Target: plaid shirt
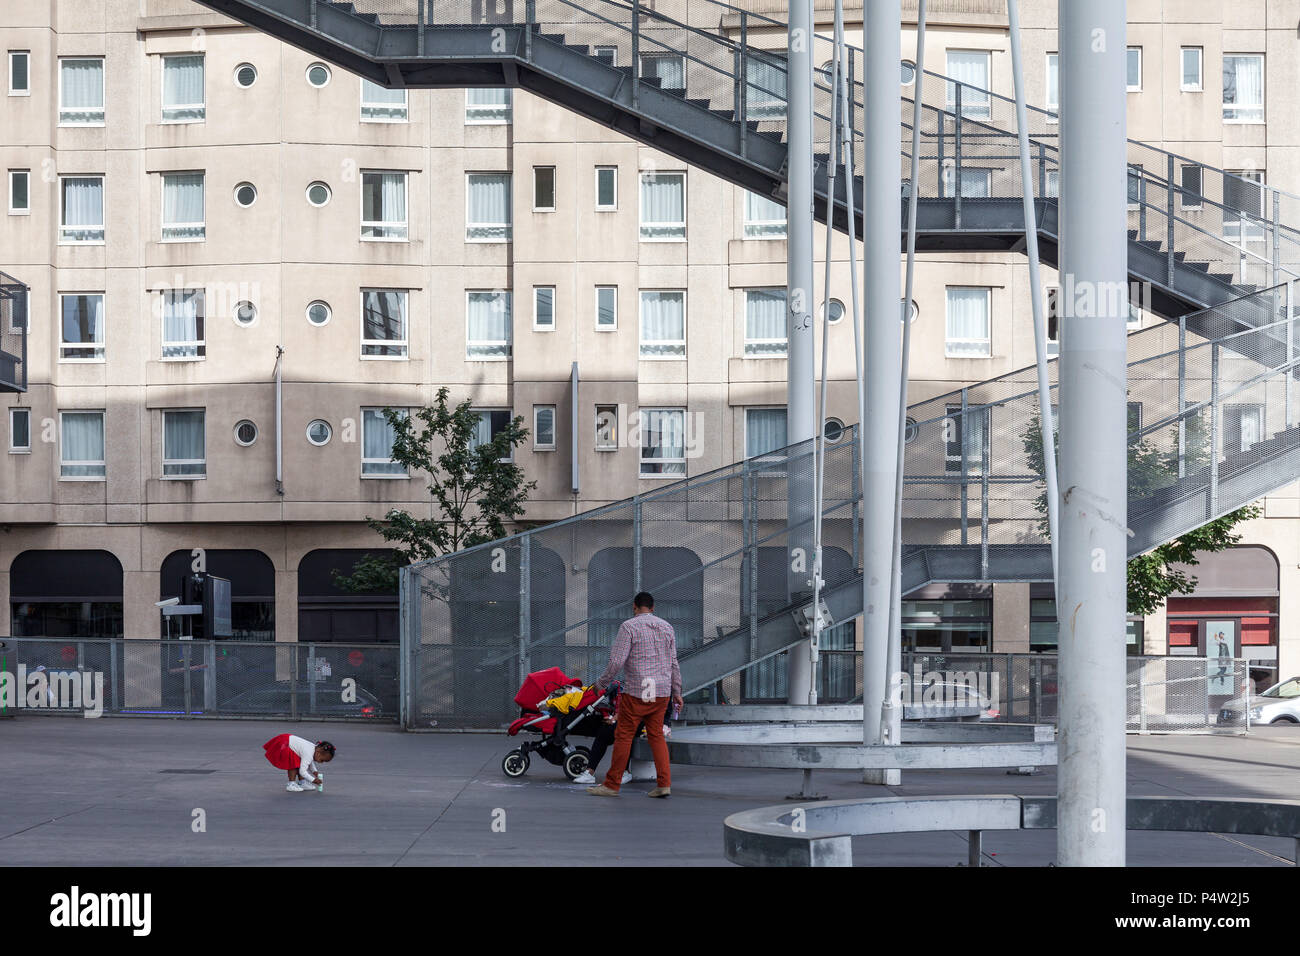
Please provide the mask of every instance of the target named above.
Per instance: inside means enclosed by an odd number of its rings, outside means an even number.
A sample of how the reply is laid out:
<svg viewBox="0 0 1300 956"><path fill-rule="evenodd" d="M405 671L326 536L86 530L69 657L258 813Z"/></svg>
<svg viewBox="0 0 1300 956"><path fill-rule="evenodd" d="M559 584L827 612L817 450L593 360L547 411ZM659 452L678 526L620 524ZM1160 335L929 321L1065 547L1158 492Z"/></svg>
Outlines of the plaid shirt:
<svg viewBox="0 0 1300 956"><path fill-rule="evenodd" d="M595 685L599 689L604 689L622 670L625 675L624 692L639 697L649 696L654 698L668 696L666 689L675 697L681 695L681 678L676 652L674 631L670 623L650 613L636 615L622 623L612 648L609 663Z"/></svg>

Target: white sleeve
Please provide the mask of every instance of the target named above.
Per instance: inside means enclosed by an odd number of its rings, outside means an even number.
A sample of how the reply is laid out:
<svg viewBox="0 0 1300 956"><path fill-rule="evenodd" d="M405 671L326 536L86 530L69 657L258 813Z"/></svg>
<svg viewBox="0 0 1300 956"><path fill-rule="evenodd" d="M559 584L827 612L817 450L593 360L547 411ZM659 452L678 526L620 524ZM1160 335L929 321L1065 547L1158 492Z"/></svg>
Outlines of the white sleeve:
<svg viewBox="0 0 1300 956"><path fill-rule="evenodd" d="M314 758L315 746L310 741L291 735L290 746L300 759L299 775L304 778L313 777L312 770L314 766Z"/></svg>

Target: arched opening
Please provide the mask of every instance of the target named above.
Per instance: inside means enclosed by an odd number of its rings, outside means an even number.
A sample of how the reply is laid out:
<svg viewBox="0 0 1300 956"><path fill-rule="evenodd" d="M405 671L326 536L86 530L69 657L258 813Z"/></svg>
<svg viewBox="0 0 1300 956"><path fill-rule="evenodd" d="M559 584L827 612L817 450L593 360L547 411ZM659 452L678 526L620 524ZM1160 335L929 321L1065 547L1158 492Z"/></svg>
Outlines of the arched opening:
<svg viewBox="0 0 1300 956"><path fill-rule="evenodd" d="M240 549L212 549L204 551L203 566L207 574L231 581L231 608L232 640L255 641L275 641L275 568L269 557L261 551ZM184 579L194 573L194 554L189 550L177 550L169 554L163 561L160 572L160 598L181 597ZM195 614L185 626L191 629L182 633L180 624L172 623L172 636L190 632L195 640L206 639L202 617ZM167 623L164 619L161 632L165 638L168 634Z"/></svg>
<svg viewBox="0 0 1300 956"><path fill-rule="evenodd" d="M23 552L14 559L10 567L11 632L14 637L89 638L121 638L123 634L123 572L121 564L113 554L104 550L33 550Z"/></svg>

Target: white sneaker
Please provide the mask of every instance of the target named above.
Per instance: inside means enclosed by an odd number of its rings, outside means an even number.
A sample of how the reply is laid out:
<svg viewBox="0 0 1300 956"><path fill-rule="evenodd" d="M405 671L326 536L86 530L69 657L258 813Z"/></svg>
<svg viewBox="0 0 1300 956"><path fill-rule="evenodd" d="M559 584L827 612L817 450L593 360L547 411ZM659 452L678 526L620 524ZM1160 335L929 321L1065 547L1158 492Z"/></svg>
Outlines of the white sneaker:
<svg viewBox="0 0 1300 956"><path fill-rule="evenodd" d="M576 777L571 782L574 784L590 785L596 782L593 775L590 771L586 771Z"/></svg>
<svg viewBox="0 0 1300 956"><path fill-rule="evenodd" d="M296 781L289 781L285 789L290 792L301 792L304 788Z"/></svg>
<svg viewBox="0 0 1300 956"><path fill-rule="evenodd" d="M621 784L626 784L632 781L632 776L630 772L624 771L622 777Z"/></svg>

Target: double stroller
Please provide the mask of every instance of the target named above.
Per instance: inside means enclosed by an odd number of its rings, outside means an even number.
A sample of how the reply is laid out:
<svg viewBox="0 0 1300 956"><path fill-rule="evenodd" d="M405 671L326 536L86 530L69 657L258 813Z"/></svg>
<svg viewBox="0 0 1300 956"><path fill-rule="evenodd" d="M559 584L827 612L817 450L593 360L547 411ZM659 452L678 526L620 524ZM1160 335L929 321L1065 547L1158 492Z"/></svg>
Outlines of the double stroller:
<svg viewBox="0 0 1300 956"><path fill-rule="evenodd" d="M616 681L602 692L583 687L580 680L568 677L558 668L553 667L528 675L513 700L521 707L521 715L510 724L507 735L514 737L524 732L537 735L540 739L523 741L503 758L502 769L509 778L521 777L530 767L530 754L536 754L550 763L561 767L570 781L589 770L590 752L589 747L570 744L568 737L593 738L607 715L613 712L620 687Z"/></svg>

